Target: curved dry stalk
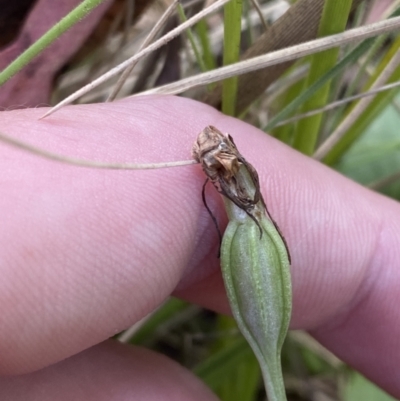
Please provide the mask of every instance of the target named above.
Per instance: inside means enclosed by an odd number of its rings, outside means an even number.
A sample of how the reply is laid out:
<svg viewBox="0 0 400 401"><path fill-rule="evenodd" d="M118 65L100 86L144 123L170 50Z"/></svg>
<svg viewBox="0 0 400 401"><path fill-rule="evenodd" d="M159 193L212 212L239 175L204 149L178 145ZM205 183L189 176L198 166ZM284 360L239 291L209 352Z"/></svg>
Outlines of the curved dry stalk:
<svg viewBox="0 0 400 401"><path fill-rule="evenodd" d="M133 62L138 60L167 43L177 36L186 29L193 25L209 14L217 10L230 1L231 0L219 0L192 17L188 20L177 27L138 53L117 66L74 93L62 101L52 108L42 116L39 118L42 119L52 114L62 107L72 102L109 79L120 73L128 67Z"/></svg>
<svg viewBox="0 0 400 401"><path fill-rule="evenodd" d="M322 160L339 141L344 136L348 130L366 109L374 99L372 98L365 98L360 101L348 115L339 125L334 131L321 145L312 156L317 160ZM400 63L400 51L399 49L389 62L371 87L373 90L381 87L385 83L386 83Z"/></svg>
<svg viewBox="0 0 400 401"><path fill-rule="evenodd" d="M266 30L268 29L268 26L263 15L262 10L257 0L251 0L251 2L254 8L259 16L262 26L263 24L264 30Z"/></svg>
<svg viewBox="0 0 400 401"><path fill-rule="evenodd" d="M143 92L135 96L153 94L178 94L199 86L207 85L224 79L258 70L281 63L293 60L335 47L337 47L400 29L400 17L396 17L390 19L367 25L349 30L342 33L325 37L276 51L249 59L214 70L183 79L179 81Z"/></svg>
<svg viewBox="0 0 400 401"><path fill-rule="evenodd" d="M328 111L341 106L347 103L360 99L378 94L378 93L393 89L400 86L400 81L392 83L364 92L336 101L330 103L323 107L312 110L306 113L300 114L287 119L280 122L275 125L275 127L283 126L284 125L295 122L301 119L305 118Z"/></svg>
<svg viewBox="0 0 400 401"><path fill-rule="evenodd" d="M108 163L74 158L57 154L26 143L0 132L0 141L13 147L44 158L63 163L81 167L85 167L101 169L135 170L151 169L155 169L171 167L176 167L197 164L196 160L190 160L170 162L154 163Z"/></svg>
<svg viewBox="0 0 400 401"><path fill-rule="evenodd" d="M366 186L369 188L376 191L400 180L400 172L396 172L388 176L373 182Z"/></svg>
<svg viewBox="0 0 400 401"><path fill-rule="evenodd" d="M150 44L156 36L160 30L165 24L168 19L175 9L177 4L178 4L179 0L174 0L173 2L166 10L153 28L140 46L139 48L139 52L144 48ZM112 91L107 99L107 102L113 101L122 87L139 60L135 60L125 69L119 78Z"/></svg>

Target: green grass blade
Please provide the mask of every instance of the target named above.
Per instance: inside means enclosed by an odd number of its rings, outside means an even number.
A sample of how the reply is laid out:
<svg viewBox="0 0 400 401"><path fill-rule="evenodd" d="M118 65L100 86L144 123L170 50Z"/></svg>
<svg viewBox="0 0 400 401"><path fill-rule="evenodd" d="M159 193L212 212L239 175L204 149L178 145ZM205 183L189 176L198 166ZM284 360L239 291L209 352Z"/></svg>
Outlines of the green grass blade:
<svg viewBox="0 0 400 401"><path fill-rule="evenodd" d="M156 336L157 330L161 325L166 323L172 318L189 307L189 305L187 302L174 298L170 298L165 304L156 311L153 314L143 325L135 334L129 342L133 344L147 344L153 340Z"/></svg>
<svg viewBox="0 0 400 401"><path fill-rule="evenodd" d="M294 112L319 89L353 63L363 54L367 51L374 42L375 38L371 38L365 40L356 47L332 68L315 82L310 86L290 103L286 107L270 120L268 124L262 129L265 131L270 131L280 122L287 118Z"/></svg>
<svg viewBox="0 0 400 401"><path fill-rule="evenodd" d="M297 81L292 84L280 95L277 98L273 103L273 109L271 114L273 115L290 103L299 96L302 92L304 85L303 79L300 76ZM294 128L294 124L285 124L275 128L269 132L272 136L289 145L291 145L293 141ZM305 63L302 59L300 62L296 62L288 71L288 74L291 69L298 68Z"/></svg>
<svg viewBox="0 0 400 401"><path fill-rule="evenodd" d="M342 395L341 399L345 401L361 401L359 400L368 401L396 401L396 399L392 397L388 394L357 372L352 372L350 379L345 385L342 391Z"/></svg>
<svg viewBox="0 0 400 401"><path fill-rule="evenodd" d="M261 371L257 360L254 355L248 355L247 357L243 357L242 360L235 364L235 369L221 378L218 388L214 389L217 394L222 401L253 401L259 389L259 386L261 382ZM233 318L219 314L217 323L218 331L227 332L238 331L237 325ZM237 337L226 335L218 338L216 346L218 351L230 346L237 341Z"/></svg>
<svg viewBox="0 0 400 401"><path fill-rule="evenodd" d="M268 124L262 130L269 132L279 123L289 117L308 99L320 88L327 82L342 73L350 64L355 62L360 57L374 47L376 41L380 41L380 37L375 38L369 38L362 42L351 51L335 66L307 89L292 101L270 120ZM400 7L391 14L389 18L392 18L400 15ZM283 140L287 141L286 135ZM382 35L386 37L388 35Z"/></svg>
<svg viewBox="0 0 400 401"><path fill-rule="evenodd" d="M207 69L204 61L201 55L195 40L192 30L189 27L185 32L191 45L193 51L195 55L196 60L201 71L203 72L207 71ZM178 9L178 13L182 23L187 21L187 18L183 7L179 2L177 9Z"/></svg>
<svg viewBox="0 0 400 401"><path fill-rule="evenodd" d="M18 72L47 47L57 39L65 32L91 12L95 8L106 0L84 0L81 4L74 9L51 28L40 38L11 63L2 71L0 73L0 86L2 85Z"/></svg>
<svg viewBox="0 0 400 401"><path fill-rule="evenodd" d="M193 371L199 377L210 387L215 390L220 385L221 379L230 374L236 369L236 364L253 355L251 348L243 337L241 337L230 345L221 349L221 350L215 353L195 367Z"/></svg>
<svg viewBox="0 0 400 401"><path fill-rule="evenodd" d="M355 140L359 138L376 117L386 108L398 92L398 88L397 88L377 94L374 99L346 133L332 148L328 153L323 160L325 163L331 165L336 163L349 148ZM400 48L400 37L393 44L385 57L380 64L372 78L368 84L369 88L393 56ZM400 67L398 67L391 76L387 83L391 83L400 80Z"/></svg>
<svg viewBox="0 0 400 401"><path fill-rule="evenodd" d="M206 70L212 70L216 68L217 64L211 49L210 41L209 40L207 23L202 19L195 27L200 43L202 50L202 58L204 62Z"/></svg>
<svg viewBox="0 0 400 401"><path fill-rule="evenodd" d="M225 375L222 379L219 388L215 390L217 394L222 401L254 401L260 388L261 378L261 371L257 360L254 355L248 355L247 358L243 358L236 366L236 370L229 375Z"/></svg>
<svg viewBox="0 0 400 401"><path fill-rule="evenodd" d="M323 11L319 29L319 36L321 37L343 32L346 26L352 2L351 0L326 0ZM297 125L293 147L306 154L311 155L314 151L317 141L322 119L322 114L318 114L301 120ZM308 78L306 82L306 87L309 87L333 68L336 62L339 52L339 48L334 48L314 55L312 56ZM302 106L301 114L317 108L323 107L327 102L330 89L330 79L325 84L314 93Z"/></svg>
<svg viewBox="0 0 400 401"><path fill-rule="evenodd" d="M224 7L224 45L223 62L224 66L237 62L239 59L240 52L241 30L242 0L232 0ZM235 115L237 93L238 81L238 77L233 77L223 81L222 88L222 112L228 115Z"/></svg>

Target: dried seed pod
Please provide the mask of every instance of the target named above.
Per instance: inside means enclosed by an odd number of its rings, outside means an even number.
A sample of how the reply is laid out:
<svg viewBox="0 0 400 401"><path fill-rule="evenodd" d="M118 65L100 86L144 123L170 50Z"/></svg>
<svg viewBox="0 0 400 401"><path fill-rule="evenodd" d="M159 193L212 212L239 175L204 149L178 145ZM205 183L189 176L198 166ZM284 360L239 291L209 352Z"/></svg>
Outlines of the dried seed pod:
<svg viewBox="0 0 400 401"><path fill-rule="evenodd" d="M286 400L284 385L282 377L280 357L281 349L289 326L292 302L290 272L290 259L287 245L276 224L269 214L260 192L257 172L240 154L230 136L222 133L210 125L201 132L193 149L193 157L200 162L208 178L225 198L225 204L229 219L229 223L223 237L221 251L221 262L224 280L232 312L240 330L251 346L260 364L262 371L269 401L281 401Z"/></svg>

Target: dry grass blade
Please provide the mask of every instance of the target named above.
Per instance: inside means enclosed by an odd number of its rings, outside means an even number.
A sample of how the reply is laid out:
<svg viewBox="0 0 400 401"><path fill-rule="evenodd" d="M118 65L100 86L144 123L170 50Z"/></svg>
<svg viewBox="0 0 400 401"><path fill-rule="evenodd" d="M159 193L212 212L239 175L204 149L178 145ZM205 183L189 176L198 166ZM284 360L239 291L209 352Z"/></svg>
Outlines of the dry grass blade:
<svg viewBox="0 0 400 401"><path fill-rule="evenodd" d="M364 98L359 102L349 114L340 124L335 130L317 150L314 154L313 157L318 160L322 160L346 133L349 129L361 115L373 100L372 98ZM372 90L379 88L388 81L391 76L400 63L400 49L393 57L371 87Z"/></svg>
<svg viewBox="0 0 400 401"><path fill-rule="evenodd" d="M251 2L253 6L258 14L261 22L265 30L269 29L268 28L268 26L265 20L260 6L257 0L251 0Z"/></svg>
<svg viewBox="0 0 400 401"><path fill-rule="evenodd" d="M367 97L377 95L375 94L393 89L400 86L400 81L393 83L381 86L381 87L374 89L352 96L336 101L332 102L326 106L312 110L306 113L300 114L293 117L287 119L276 124L275 127L283 126L284 125L295 122L301 119L305 118L321 113L331 110L346 104L347 103Z"/></svg>
<svg viewBox="0 0 400 401"><path fill-rule="evenodd" d="M137 170L150 169L154 169L170 167L176 167L197 164L197 162L193 160L157 163L144 163L140 164L134 163L106 163L80 159L59 155L25 143L3 133L0 133L0 141L13 147L44 158L63 163L81 167L85 167L103 169Z"/></svg>
<svg viewBox="0 0 400 401"><path fill-rule="evenodd" d="M64 106L71 103L91 90L100 85L109 79L120 73L128 67L132 63L138 60L167 43L177 36L186 29L193 25L209 14L217 10L230 1L231 0L219 0L214 3L174 29L147 47L137 54L101 76L89 84L74 93L55 106L42 116L41 119L42 119L52 114L59 109Z"/></svg>
<svg viewBox="0 0 400 401"><path fill-rule="evenodd" d="M289 7L279 18L269 26L269 29L256 39L254 43L246 50L241 59L245 60L310 41L317 38L319 26L325 2L325 0L298 0L295 2L285 2ZM266 89L280 78L293 64L294 60L277 65L273 65L248 74L244 74L239 77L237 100L235 113L239 115L247 111L251 104L263 95ZM216 85L213 91L204 93L200 100L219 109L221 105L222 90L221 85ZM352 0L352 7L353 11L366 0Z"/></svg>
<svg viewBox="0 0 400 401"><path fill-rule="evenodd" d="M400 172L395 172L395 173L383 178L373 182L366 186L369 188L376 191L387 186L400 180Z"/></svg>
<svg viewBox="0 0 400 401"><path fill-rule="evenodd" d="M199 86L205 85L238 75L244 74L277 64L289 61L335 47L341 46L385 33L391 32L400 29L400 16L383 21L352 29L340 34L333 35L297 45L246 60L211 71L186 78L177 82L144 92L138 95L149 94L178 94Z"/></svg>
<svg viewBox="0 0 400 401"><path fill-rule="evenodd" d="M157 23L143 42L138 50L140 51L151 43L156 36L159 32L175 9L177 4L178 4L179 0L174 0L173 2L167 9L163 14ZM139 60L135 60L127 67L118 80L108 98L107 102L113 101L122 87L128 77Z"/></svg>
<svg viewBox="0 0 400 401"><path fill-rule="evenodd" d="M343 362L327 349L316 341L311 335L306 332L297 330L290 333L290 338L300 345L311 351L329 364L334 367L338 367L343 366Z"/></svg>

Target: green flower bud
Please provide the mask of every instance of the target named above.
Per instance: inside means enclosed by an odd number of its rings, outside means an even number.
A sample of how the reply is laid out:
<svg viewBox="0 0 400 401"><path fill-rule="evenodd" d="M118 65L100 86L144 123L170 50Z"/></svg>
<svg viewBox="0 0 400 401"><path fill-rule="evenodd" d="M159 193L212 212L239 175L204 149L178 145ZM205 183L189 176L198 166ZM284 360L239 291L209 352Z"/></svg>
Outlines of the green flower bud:
<svg viewBox="0 0 400 401"><path fill-rule="evenodd" d="M292 301L290 271L290 256L285 240L268 211L260 191L258 175L255 169L239 152L230 135L222 133L214 127L208 126L201 132L193 148L193 157L200 162L207 177L224 197L229 223L222 240L221 253L222 270L226 289L232 312L240 330L252 348L260 364L269 401L286 401L285 390L282 375L280 356L282 347L290 321Z"/></svg>
<svg viewBox="0 0 400 401"><path fill-rule="evenodd" d="M261 237L259 228L247 214L230 201L226 199L226 206L230 220L223 237L221 252L221 258L222 270L226 289L232 312L240 330L252 348L259 362L263 375L269 401L278 401L286 400L285 390L282 377L280 357L282 347L290 321L292 300L291 295L290 265L285 245L273 222L264 213L259 220L262 232Z"/></svg>

